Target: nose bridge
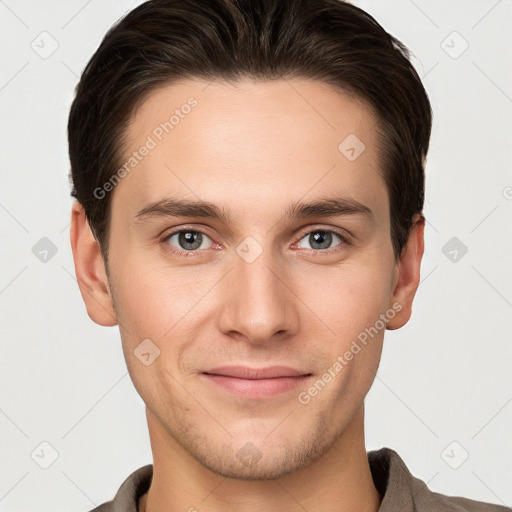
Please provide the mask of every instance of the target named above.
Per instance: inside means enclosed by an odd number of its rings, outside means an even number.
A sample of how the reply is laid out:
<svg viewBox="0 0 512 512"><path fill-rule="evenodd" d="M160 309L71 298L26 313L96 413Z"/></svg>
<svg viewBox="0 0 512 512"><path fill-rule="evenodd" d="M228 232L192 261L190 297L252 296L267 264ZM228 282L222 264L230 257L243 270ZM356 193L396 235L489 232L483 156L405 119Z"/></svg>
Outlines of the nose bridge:
<svg viewBox="0 0 512 512"><path fill-rule="evenodd" d="M222 301L223 305L220 320L220 328L224 334L231 334L238 333L252 343L263 343L279 331L289 334L296 329L298 320L292 299L293 295L283 280L283 268L284 262L274 255L271 248L265 249L253 239L249 237L236 248L232 262L235 268L228 274L224 287Z"/></svg>

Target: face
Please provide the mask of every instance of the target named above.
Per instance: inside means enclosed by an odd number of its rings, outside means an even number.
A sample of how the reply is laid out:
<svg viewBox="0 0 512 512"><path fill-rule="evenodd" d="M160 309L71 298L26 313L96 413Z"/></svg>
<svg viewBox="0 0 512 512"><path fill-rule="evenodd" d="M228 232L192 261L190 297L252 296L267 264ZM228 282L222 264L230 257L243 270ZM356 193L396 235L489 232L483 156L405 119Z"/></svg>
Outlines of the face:
<svg viewBox="0 0 512 512"><path fill-rule="evenodd" d="M374 115L366 105L319 82L294 79L290 81L224 83L189 80L169 85L152 94L140 107L127 130L127 161L133 157L113 191L109 259L109 286L129 373L155 425L171 440L209 469L231 478L273 478L290 473L318 458L338 439L360 409L378 368L386 322L397 322L400 310L408 307L397 293L400 265L395 263L390 234L389 200L380 168ZM241 367L255 369L286 366L296 373L277 369L274 378L244 379L232 369L224 372L219 367ZM210 203L201 209L188 203ZM303 205L322 202L315 208Z"/></svg>

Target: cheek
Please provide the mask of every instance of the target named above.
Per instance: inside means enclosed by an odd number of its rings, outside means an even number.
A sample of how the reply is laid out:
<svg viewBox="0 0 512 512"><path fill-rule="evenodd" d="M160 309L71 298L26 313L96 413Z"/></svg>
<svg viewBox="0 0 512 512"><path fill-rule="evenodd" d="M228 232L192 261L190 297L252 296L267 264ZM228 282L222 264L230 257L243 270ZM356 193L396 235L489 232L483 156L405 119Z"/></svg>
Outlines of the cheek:
<svg viewBox="0 0 512 512"><path fill-rule="evenodd" d="M151 265L148 261L131 261L127 259L122 264L122 274L111 276L115 285L114 290L119 319L126 324L128 329L146 337L155 336L161 338L178 324L186 323L191 320L189 316L208 289L206 279L199 279L197 274L190 270L170 269L168 267Z"/></svg>
<svg viewBox="0 0 512 512"><path fill-rule="evenodd" d="M334 272L326 273L326 286L322 288L303 288L304 300L322 321L315 321L318 331L316 347L326 355L324 366L326 373L321 377L328 380L333 374L332 383L327 385L328 389L317 402L317 407L321 407L323 402L335 401L345 405L336 412L342 416L347 413L343 407L356 408L369 390L377 372L381 354L386 322L379 316L387 311L389 298L389 270L382 265L345 265Z"/></svg>
<svg viewBox="0 0 512 512"><path fill-rule="evenodd" d="M112 275L117 314L120 325L125 327L120 329L124 354L132 379L142 385L150 379L161 384L163 389L173 381L164 373L167 368L173 375L177 373L185 377L194 372L194 357L191 364L187 355L194 352L195 341L203 339L206 319L214 317L219 305L210 302L212 295L208 293L220 278L210 271L198 272L189 267L179 269L160 264L156 266L146 262L130 261L127 257L122 266L122 274ZM141 350L143 340L150 339L149 348L159 355L150 366L144 367L136 356Z"/></svg>
<svg viewBox="0 0 512 512"><path fill-rule="evenodd" d="M131 261L127 258L118 268L123 270L112 274L113 289L122 340L122 347L127 367L134 385L140 395L152 410L158 410L160 397L164 395L169 402L166 406L172 405L177 411L181 399L185 403L186 397L182 396L182 387L177 384L173 376L178 374L182 375L182 358L187 349L188 341L196 337L196 325L200 308L193 307L207 290L205 282L195 282L185 278L176 278L175 274L168 269L156 268L146 263ZM144 353L150 353L146 360L149 364L144 363Z"/></svg>
<svg viewBox="0 0 512 512"><path fill-rule="evenodd" d="M164 257L149 258L147 249L140 248L120 253L115 253L115 247L126 247L126 239L123 244L120 240L111 247L111 277L119 322L129 331L130 346L147 338L159 340L164 347L169 339L190 339L205 320L222 308L222 296L210 293L224 273L226 269L193 264L173 267ZM291 295L284 294L283 299L292 302L301 318L304 331L315 329L317 337L325 342L332 338L332 346L338 345L340 350L363 330L373 325L381 313L387 309L390 293L391 268L385 254L375 255L379 252L368 250L365 257L349 258L337 265L291 265L283 271L282 277L295 292Z"/></svg>
<svg viewBox="0 0 512 512"><path fill-rule="evenodd" d="M366 328L373 326L379 317L387 308L390 296L389 269L381 265L374 266L357 264L345 264L337 268L323 269L313 276L309 276L307 281L308 285L300 285L298 294L306 305L315 313L315 318L322 329L322 337L331 338L337 342L340 348L355 337Z"/></svg>

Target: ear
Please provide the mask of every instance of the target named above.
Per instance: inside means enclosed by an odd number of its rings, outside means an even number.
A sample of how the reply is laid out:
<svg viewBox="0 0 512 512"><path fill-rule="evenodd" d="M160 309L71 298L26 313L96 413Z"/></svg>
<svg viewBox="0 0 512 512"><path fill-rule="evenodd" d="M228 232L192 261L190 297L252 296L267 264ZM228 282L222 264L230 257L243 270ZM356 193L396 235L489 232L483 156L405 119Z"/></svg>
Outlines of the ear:
<svg viewBox="0 0 512 512"><path fill-rule="evenodd" d="M79 288L89 316L95 323L104 326L113 326L117 324L117 320L113 304L103 259L101 253L99 244L91 232L83 207L80 203L76 202L72 205L71 219L70 238L77 280Z"/></svg>
<svg viewBox="0 0 512 512"><path fill-rule="evenodd" d="M393 304L400 304L401 308L393 318L388 321L386 328L390 330L398 329L404 325L409 321L412 311L412 303L420 281L420 270L421 262L424 251L424 233L425 219L422 214L415 214L413 218L413 222L408 240L395 266L394 290L389 305L391 308Z"/></svg>

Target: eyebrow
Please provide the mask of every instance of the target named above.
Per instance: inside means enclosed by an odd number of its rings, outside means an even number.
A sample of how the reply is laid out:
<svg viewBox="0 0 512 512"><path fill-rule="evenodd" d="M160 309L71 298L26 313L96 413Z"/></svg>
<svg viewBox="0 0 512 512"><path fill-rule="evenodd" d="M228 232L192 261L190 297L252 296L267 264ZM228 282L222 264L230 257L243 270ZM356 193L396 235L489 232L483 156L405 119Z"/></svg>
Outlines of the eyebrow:
<svg viewBox="0 0 512 512"><path fill-rule="evenodd" d="M134 217L134 222L140 222L155 218L169 217L206 218L216 220L226 224L230 222L231 216L227 210L212 203L200 200L187 200L171 198L165 198L152 203L140 210ZM375 224L375 216L371 209L362 203L350 197L335 196L322 198L313 202L306 202L294 201L285 211L283 217L293 220L297 220L312 217L335 217L351 215L358 215Z"/></svg>

